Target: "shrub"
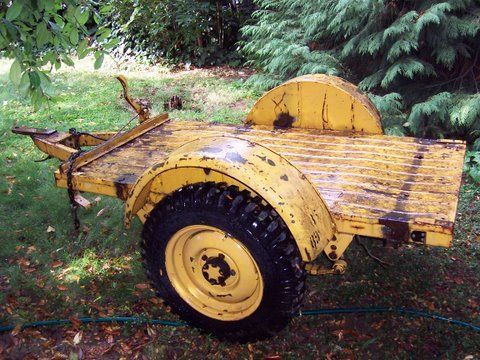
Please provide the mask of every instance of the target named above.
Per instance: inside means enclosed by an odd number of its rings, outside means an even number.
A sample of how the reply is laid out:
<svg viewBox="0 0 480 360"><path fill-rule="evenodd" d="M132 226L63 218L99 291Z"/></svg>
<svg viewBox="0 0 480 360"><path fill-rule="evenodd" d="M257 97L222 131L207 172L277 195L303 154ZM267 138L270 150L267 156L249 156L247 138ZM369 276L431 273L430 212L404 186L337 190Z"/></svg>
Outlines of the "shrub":
<svg viewBox="0 0 480 360"><path fill-rule="evenodd" d="M163 60L177 63L182 62L201 66L232 62L238 62L238 55L235 50L239 30L253 10L252 0L234 1L217 0L201 1L171 0L120 0L112 1L113 9L110 22L114 34L122 40L121 53L144 58L153 62Z"/></svg>

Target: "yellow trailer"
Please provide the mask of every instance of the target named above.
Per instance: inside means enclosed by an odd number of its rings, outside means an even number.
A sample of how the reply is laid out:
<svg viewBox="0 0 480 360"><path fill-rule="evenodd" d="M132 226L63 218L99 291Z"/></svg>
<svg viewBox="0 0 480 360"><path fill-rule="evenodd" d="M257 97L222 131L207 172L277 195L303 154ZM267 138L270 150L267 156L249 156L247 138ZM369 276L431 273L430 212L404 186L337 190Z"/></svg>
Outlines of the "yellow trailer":
<svg viewBox="0 0 480 360"><path fill-rule="evenodd" d="M465 142L453 140L434 140L384 135L378 112L368 98L354 86L339 78L322 75L308 75L293 79L268 92L257 101L242 125L232 125L170 120L166 114L151 117L147 108L130 99L125 79L120 77L126 100L137 112L141 124L125 132L83 133L15 127L13 132L30 136L40 150L63 161L54 176L57 186L69 189L73 209L87 201L79 194L85 192L113 196L125 201L124 219L127 228L135 215L144 224L141 243L142 255L147 274L154 288L183 319L221 337L245 340L265 337L283 328L300 308L305 291L305 274L344 273L347 264L341 256L356 235L378 238L399 245L410 242L426 245L447 247L451 245L465 150ZM324 268L313 262L321 256L331 262L331 268ZM80 151L80 147L89 147L89 151Z"/></svg>

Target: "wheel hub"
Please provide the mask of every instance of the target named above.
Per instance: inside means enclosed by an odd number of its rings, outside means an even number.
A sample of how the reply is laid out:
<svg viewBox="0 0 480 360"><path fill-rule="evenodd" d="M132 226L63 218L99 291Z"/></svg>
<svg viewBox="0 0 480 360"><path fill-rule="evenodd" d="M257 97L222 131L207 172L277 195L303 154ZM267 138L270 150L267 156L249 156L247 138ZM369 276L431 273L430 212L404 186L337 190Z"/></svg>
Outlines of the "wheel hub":
<svg viewBox="0 0 480 360"><path fill-rule="evenodd" d="M230 276L235 276L235 271L231 269L229 265L225 259L225 254L220 253L215 257L207 257L205 254L202 258L205 262L202 268L202 273L204 277L210 284L215 285L226 286L226 280L230 278Z"/></svg>
<svg viewBox="0 0 480 360"><path fill-rule="evenodd" d="M241 319L253 313L260 304L263 294L263 281L258 267L252 255L243 243L218 228L205 225L192 225L182 229L172 236L166 247L165 262L168 277L178 294L191 306L203 314L213 318L232 321Z"/></svg>

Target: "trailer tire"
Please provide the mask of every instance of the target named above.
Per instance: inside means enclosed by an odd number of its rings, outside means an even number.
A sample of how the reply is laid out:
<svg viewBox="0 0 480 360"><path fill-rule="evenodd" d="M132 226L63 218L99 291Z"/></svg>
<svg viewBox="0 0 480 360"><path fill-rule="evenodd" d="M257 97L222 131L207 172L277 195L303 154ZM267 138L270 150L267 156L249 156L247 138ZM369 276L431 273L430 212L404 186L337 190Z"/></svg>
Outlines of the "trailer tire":
<svg viewBox="0 0 480 360"><path fill-rule="evenodd" d="M268 337L285 327L300 308L305 292L305 273L299 251L293 238L280 216L258 196L253 197L249 191L240 191L238 187L212 183L200 183L183 187L163 199L149 215L143 229L141 245L144 265L147 275L158 295L171 307L172 311L191 324L207 331L222 339L237 341L252 341Z"/></svg>

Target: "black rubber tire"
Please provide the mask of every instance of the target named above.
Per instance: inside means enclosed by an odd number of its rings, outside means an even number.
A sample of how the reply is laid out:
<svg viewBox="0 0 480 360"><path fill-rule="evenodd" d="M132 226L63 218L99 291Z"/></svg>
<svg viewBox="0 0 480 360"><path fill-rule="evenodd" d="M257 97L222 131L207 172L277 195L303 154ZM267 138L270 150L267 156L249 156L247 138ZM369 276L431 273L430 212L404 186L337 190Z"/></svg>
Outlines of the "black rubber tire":
<svg viewBox="0 0 480 360"><path fill-rule="evenodd" d="M253 341L269 337L285 327L300 308L305 292L305 273L299 252L292 235L279 215L259 197L252 197L249 191L239 191L238 187L212 183L201 183L184 187L163 199L150 214L144 226L141 244L143 260L147 275L158 295L171 307L172 311L191 324L217 336L222 339L234 341ZM178 294L170 283L165 266L165 250L168 242L175 233L186 226L204 224L216 227L230 234L243 243L253 256L260 270L264 285L263 297L259 306L250 316L237 321L222 321L205 316L187 304Z"/></svg>

